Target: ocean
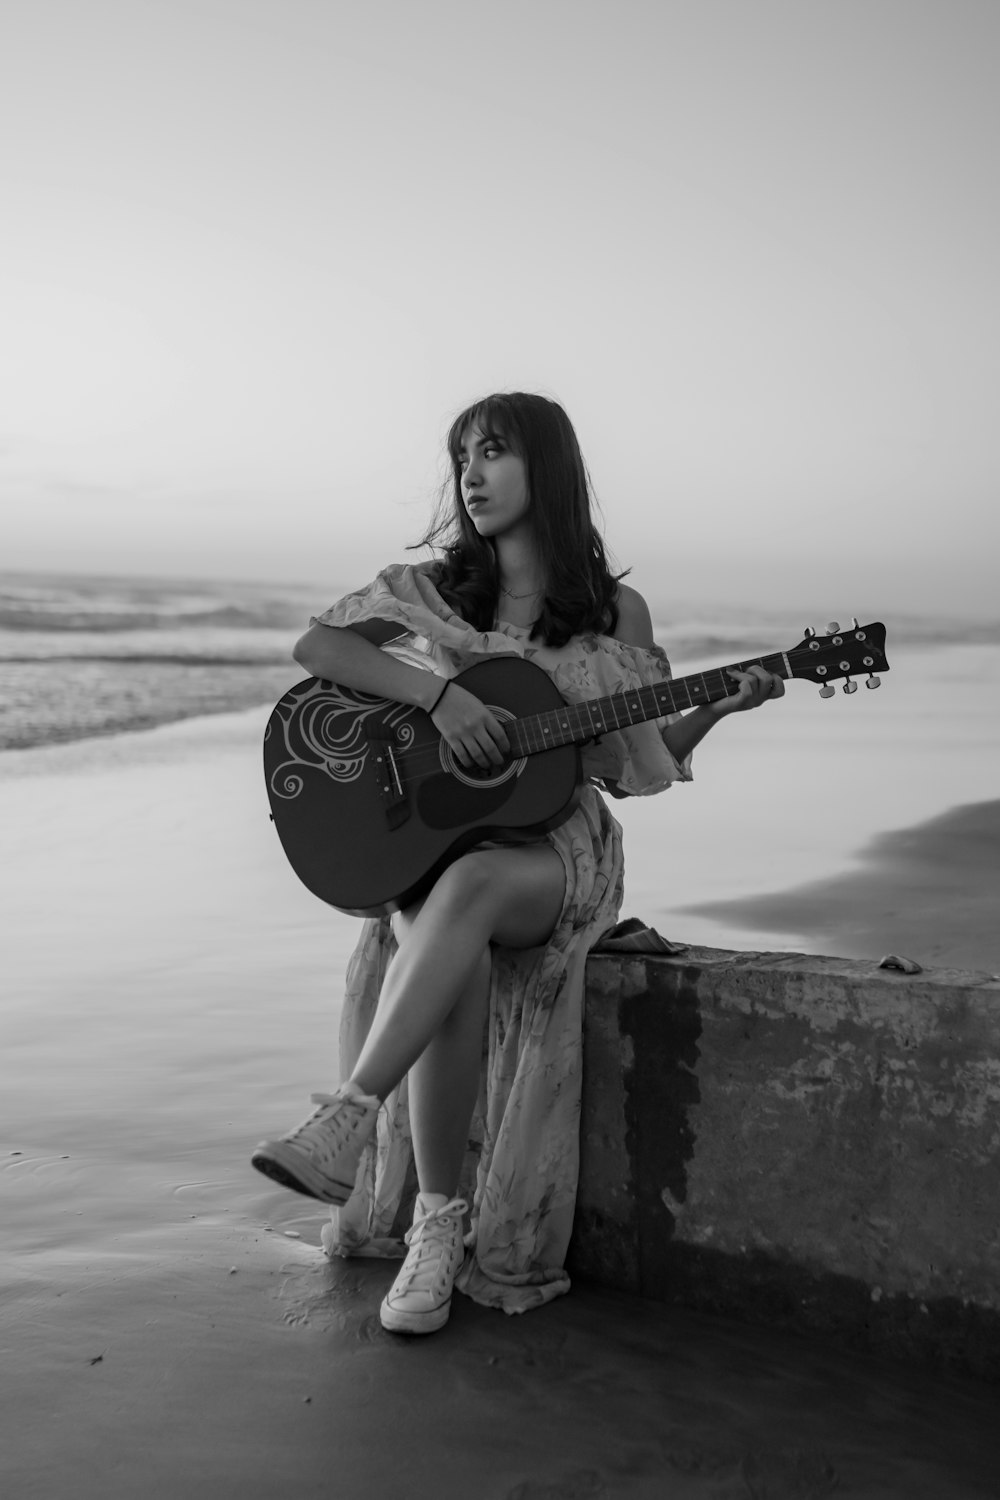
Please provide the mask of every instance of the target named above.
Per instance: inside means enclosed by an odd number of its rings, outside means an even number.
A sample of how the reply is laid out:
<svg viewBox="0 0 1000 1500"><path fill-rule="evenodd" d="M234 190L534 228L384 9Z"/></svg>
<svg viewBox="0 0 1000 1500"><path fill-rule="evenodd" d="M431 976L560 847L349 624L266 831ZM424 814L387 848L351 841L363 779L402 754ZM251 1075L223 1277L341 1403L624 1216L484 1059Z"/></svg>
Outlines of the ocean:
<svg viewBox="0 0 1000 1500"><path fill-rule="evenodd" d="M350 587L218 581L0 572L0 752L148 729L172 721L239 710L274 701L303 674L291 658L291 648L311 617ZM656 636L671 657L676 675L795 645L805 624L797 610L654 608ZM1000 621L979 623L906 618L889 620L889 659L895 644L926 647L1000 643Z"/></svg>
<svg viewBox="0 0 1000 1500"><path fill-rule="evenodd" d="M0 573L0 751L140 730L190 717L234 711L276 699L303 674L289 653L320 601L318 591L201 581Z"/></svg>

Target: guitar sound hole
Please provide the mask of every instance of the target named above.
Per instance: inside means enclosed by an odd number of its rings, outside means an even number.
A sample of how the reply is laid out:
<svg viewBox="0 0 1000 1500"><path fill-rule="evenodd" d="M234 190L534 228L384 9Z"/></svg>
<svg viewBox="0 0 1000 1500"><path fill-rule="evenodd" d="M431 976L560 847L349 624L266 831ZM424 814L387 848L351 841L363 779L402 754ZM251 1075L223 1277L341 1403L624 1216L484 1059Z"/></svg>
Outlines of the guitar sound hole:
<svg viewBox="0 0 1000 1500"><path fill-rule="evenodd" d="M527 763L524 757L504 760L499 766L493 765L482 767L475 765L467 767L460 763L447 743L442 738L439 748L440 759L443 769L458 780L468 786L485 787L502 784L512 777L520 775ZM511 711L495 705L490 705L492 711L500 721L512 721L515 717Z"/></svg>
<svg viewBox="0 0 1000 1500"><path fill-rule="evenodd" d="M499 785L520 774L526 763L524 759L506 760L500 766L491 765L487 767L473 766L469 767L461 765L451 751L442 741L441 759L444 770L457 780L467 786L486 788Z"/></svg>
<svg viewBox="0 0 1000 1500"><path fill-rule="evenodd" d="M505 762L499 766L480 767L476 766L460 768L463 779L487 785L506 778L510 762Z"/></svg>

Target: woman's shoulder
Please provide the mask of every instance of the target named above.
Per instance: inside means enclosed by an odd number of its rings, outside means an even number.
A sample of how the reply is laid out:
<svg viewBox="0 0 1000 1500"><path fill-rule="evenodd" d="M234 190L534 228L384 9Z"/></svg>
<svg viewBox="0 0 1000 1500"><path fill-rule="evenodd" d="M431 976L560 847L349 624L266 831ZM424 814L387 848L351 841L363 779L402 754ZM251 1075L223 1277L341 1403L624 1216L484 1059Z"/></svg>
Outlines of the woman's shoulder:
<svg viewBox="0 0 1000 1500"><path fill-rule="evenodd" d="M378 578L396 579L402 577L424 576L433 579L440 575L442 565L436 558L414 562L392 562L379 569Z"/></svg>
<svg viewBox="0 0 1000 1500"><path fill-rule="evenodd" d="M619 581L616 600L618 615L617 623L611 634L612 638L631 645L647 648L654 646L652 622L649 609L644 598L637 590Z"/></svg>
<svg viewBox="0 0 1000 1500"><path fill-rule="evenodd" d="M372 598L388 594L401 599L419 598L422 585L436 587L440 574L439 564L434 559L415 562L392 562L382 567L372 581L354 591L356 597Z"/></svg>

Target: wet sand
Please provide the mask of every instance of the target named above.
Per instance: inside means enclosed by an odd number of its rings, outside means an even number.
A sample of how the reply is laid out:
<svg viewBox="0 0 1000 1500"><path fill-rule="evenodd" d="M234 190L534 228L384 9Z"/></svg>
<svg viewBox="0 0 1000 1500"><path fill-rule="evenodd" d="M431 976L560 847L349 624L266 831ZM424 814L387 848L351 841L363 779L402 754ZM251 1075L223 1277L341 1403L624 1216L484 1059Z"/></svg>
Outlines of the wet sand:
<svg viewBox="0 0 1000 1500"><path fill-rule="evenodd" d="M381 1331L376 1309L394 1268L370 1263L327 1264L318 1247L324 1210L253 1173L247 1162L253 1142L303 1115L309 1091L336 1083L335 1041L343 973L358 925L308 897L284 864L268 820L258 756L264 712L185 723L139 735L4 756L0 811L6 841L0 893L5 919L0 1107L0 1396L5 1417L0 1494L18 1500L323 1496L548 1497L653 1496L806 1500L831 1493L914 1500L996 1495L995 1390L828 1350L817 1343L686 1315L579 1287L553 1306L514 1320L459 1300L443 1334L411 1344ZM711 874L714 852L702 844L689 852L687 870ZM676 913L669 935L686 936ZM649 915L641 900L624 914Z"/></svg>
<svg viewBox="0 0 1000 1500"><path fill-rule="evenodd" d="M451 1322L438 1336L409 1342L381 1331L376 1308L391 1271L370 1263L325 1264L310 1245L210 1215L193 1225L178 1221L130 1238L100 1270L84 1256L45 1260L6 1311L13 1349L4 1362L4 1410L9 1437L0 1458L3 1492L11 1500L137 1500L274 1500L275 1496L520 1500L676 1500L815 1500L834 1493L862 1500L985 1500L996 1495L995 1392L838 1354L810 1341L765 1334L584 1288L532 1315L511 1319L458 1298Z"/></svg>
<svg viewBox="0 0 1000 1500"><path fill-rule="evenodd" d="M798 935L802 949L845 957L880 957L891 952L911 958L928 967L955 967L1000 972L1000 800L964 805L918 825L877 835L859 854L857 866L836 877L735 901L702 903L690 909L697 914L750 929L777 930Z"/></svg>
<svg viewBox="0 0 1000 1500"><path fill-rule="evenodd" d="M916 878L924 858L915 849L912 869L904 833L968 804L992 802L997 796L1000 743L1000 648L965 646L935 651L892 648L891 668L879 689L820 700L812 683L792 683L780 705L726 719L695 752L693 784L673 787L665 795L614 804L626 833L626 894L630 909L676 940L737 949L821 950L845 956L881 956L907 937L905 902L896 898ZM982 927L977 860L984 856L974 827L956 827L934 933L918 933L927 962L984 967L978 940L989 943L999 924L987 905ZM829 882L832 911L853 909L852 921L871 917L871 931L856 948L847 924L832 928L824 922ZM898 831L901 841L883 861L877 837ZM799 919L790 919L796 894L810 892Z"/></svg>

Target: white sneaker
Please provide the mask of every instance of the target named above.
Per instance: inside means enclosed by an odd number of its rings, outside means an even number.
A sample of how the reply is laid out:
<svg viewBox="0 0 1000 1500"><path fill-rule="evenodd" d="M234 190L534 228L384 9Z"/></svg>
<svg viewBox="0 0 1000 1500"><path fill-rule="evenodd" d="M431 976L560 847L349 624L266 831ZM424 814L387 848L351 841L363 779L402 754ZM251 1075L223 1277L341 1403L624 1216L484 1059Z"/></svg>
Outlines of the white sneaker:
<svg viewBox="0 0 1000 1500"><path fill-rule="evenodd" d="M401 1269L380 1307L381 1325L389 1331L414 1334L430 1333L442 1327L448 1320L453 1285L464 1259L463 1216L469 1205L462 1199L445 1200L444 1195L420 1195L416 1199L413 1225L405 1237L409 1251Z"/></svg>
<svg viewBox="0 0 1000 1500"><path fill-rule="evenodd" d="M348 1082L332 1094L315 1093L310 1097L319 1107L289 1133L275 1140L261 1142L252 1153L251 1162L256 1169L290 1189L330 1204L340 1205L346 1202L353 1190L362 1151L375 1126L380 1105L378 1097L365 1095Z"/></svg>

